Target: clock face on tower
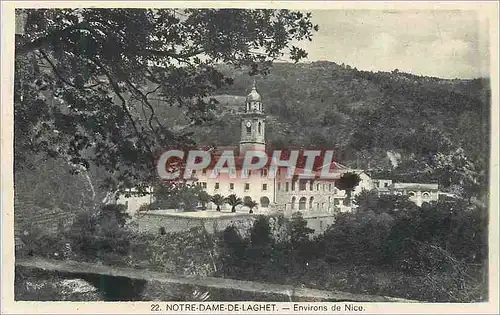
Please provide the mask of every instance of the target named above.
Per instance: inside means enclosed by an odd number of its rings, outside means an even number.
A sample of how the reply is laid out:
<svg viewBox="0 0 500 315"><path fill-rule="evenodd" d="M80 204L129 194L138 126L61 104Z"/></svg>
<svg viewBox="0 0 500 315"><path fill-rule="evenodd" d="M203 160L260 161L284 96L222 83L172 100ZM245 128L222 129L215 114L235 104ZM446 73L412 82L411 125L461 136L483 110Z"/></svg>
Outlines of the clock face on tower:
<svg viewBox="0 0 500 315"><path fill-rule="evenodd" d="M251 127L251 125L252 125L250 121L247 121L246 124L247 127Z"/></svg>

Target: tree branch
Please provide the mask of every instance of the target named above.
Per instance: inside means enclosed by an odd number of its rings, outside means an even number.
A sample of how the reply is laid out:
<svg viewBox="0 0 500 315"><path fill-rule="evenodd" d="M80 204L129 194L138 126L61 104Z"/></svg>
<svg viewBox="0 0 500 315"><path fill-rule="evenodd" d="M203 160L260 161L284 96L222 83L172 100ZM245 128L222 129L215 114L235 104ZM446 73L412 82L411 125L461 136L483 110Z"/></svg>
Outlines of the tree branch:
<svg viewBox="0 0 500 315"><path fill-rule="evenodd" d="M121 106L125 112L137 136L143 143L148 150L152 158L151 163L154 164L154 157L153 152L151 148L147 142L142 136L138 129L135 121L132 116L132 115L127 107L125 100L121 94L120 89L117 83L113 79L111 75L105 67L97 60L93 58L89 59L100 68L108 79L111 86L116 95L120 98L121 102Z"/></svg>
<svg viewBox="0 0 500 315"><path fill-rule="evenodd" d="M133 83L129 80L124 81L142 98L143 104L144 104L150 109L151 113L150 118L149 116L148 124L150 128L153 132L155 132L154 127L153 129L152 122L152 121L154 117L156 122L163 132L167 133L169 137L174 138L175 138L175 135L169 130L165 127L163 125L159 120L158 117L155 112L154 108L147 97L148 94L152 93L157 90L160 86L157 87L154 91L144 94L140 89L133 85Z"/></svg>
<svg viewBox="0 0 500 315"><path fill-rule="evenodd" d="M44 37L40 37L30 42L24 44L19 47L16 47L15 52L16 55L21 55L29 53L46 46L52 41L56 40L62 40L62 37L67 35L71 32L75 30L90 30L88 26L82 23L77 23L79 24L72 25L66 28L59 30L51 32Z"/></svg>
<svg viewBox="0 0 500 315"><path fill-rule="evenodd" d="M79 89L90 89L99 85L101 84L99 83L98 83L88 86L79 87L74 84L70 82L65 78L60 73L57 69L56 65L52 62L46 53L40 48L38 50L42 55L44 59L48 62L52 69L54 73L61 81L70 86Z"/></svg>

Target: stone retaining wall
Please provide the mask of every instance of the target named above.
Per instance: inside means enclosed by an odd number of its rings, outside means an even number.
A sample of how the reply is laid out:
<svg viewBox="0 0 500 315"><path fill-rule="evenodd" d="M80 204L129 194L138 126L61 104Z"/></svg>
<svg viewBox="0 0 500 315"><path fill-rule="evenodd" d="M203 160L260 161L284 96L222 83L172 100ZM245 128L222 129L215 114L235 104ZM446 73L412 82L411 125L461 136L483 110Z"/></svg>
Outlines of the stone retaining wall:
<svg viewBox="0 0 500 315"><path fill-rule="evenodd" d="M179 232L186 231L195 227L204 227L209 233L213 233L225 230L229 226L233 226L237 228L243 236L249 231L259 214L234 213L234 215L214 218L205 218L191 217L176 215L148 213L139 215L134 218L138 231L145 233L161 233L160 229L167 233L174 232ZM308 223L308 227L315 230L314 235L322 234L330 225L334 223L334 217L330 214L306 214L302 215ZM280 215L269 215L272 230L274 235L279 238L282 227L278 226L279 219Z"/></svg>

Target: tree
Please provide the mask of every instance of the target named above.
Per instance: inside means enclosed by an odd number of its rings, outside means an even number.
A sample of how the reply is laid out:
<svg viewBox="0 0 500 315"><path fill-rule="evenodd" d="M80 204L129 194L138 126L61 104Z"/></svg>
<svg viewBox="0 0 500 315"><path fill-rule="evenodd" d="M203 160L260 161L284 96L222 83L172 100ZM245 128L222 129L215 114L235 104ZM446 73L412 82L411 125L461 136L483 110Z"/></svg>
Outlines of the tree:
<svg viewBox="0 0 500 315"><path fill-rule="evenodd" d="M314 233L314 229L307 227L307 221L303 218L302 213L296 211L292 216L290 223L290 238L292 246L296 247L300 244L309 241L309 235Z"/></svg>
<svg viewBox="0 0 500 315"><path fill-rule="evenodd" d="M258 203L253 200L246 201L244 205L250 208L249 213L253 213L253 210L256 206L257 208Z"/></svg>
<svg viewBox="0 0 500 315"><path fill-rule="evenodd" d="M344 204L348 206L350 206L351 202L351 196L352 192L359 183L361 180L360 176L358 174L350 172L347 172L343 173L340 179L336 181L335 182L335 187L339 189L340 190L345 190L346 192L346 200Z"/></svg>
<svg viewBox="0 0 500 315"><path fill-rule="evenodd" d="M211 201L211 196L206 192L203 190L198 193L198 198L201 204L203 210L207 209L206 208L206 204Z"/></svg>
<svg viewBox="0 0 500 315"><path fill-rule="evenodd" d="M201 200L207 200L205 194L207 193L198 185L193 185L185 183L179 183L165 182L157 185L153 192L155 199L151 206L151 209L155 209L176 208L181 207L186 210L191 211L194 209Z"/></svg>
<svg viewBox="0 0 500 315"><path fill-rule="evenodd" d="M88 167L92 162L108 170L110 179L106 185L115 188L150 185L156 176L155 161L160 149L165 147L194 144L190 135L182 131L173 131L168 118L171 107L180 108L187 125L205 123L208 109L215 107L216 101L208 97L217 89L232 84L232 79L218 70L217 64L225 63L237 68L247 68L250 75L267 73L272 62L286 53L296 62L307 56L306 52L290 43L311 38L313 31L318 29L310 22L311 14L285 10L191 9L111 9L77 8L73 9L25 9L16 11L16 15L24 18L24 31L16 36L15 49L15 74L14 117L16 157L16 167L22 167L22 157L32 150L40 151Z"/></svg>
<svg viewBox="0 0 500 315"><path fill-rule="evenodd" d="M230 194L226 199L226 203L227 203L232 207L231 212L236 212L236 207L243 204L242 200L234 194Z"/></svg>
<svg viewBox="0 0 500 315"><path fill-rule="evenodd" d="M213 202L216 206L217 207L216 209L217 211L221 211L221 209L220 207L226 202L226 198L223 196L219 194L216 194L211 197L211 202Z"/></svg>
<svg viewBox="0 0 500 315"><path fill-rule="evenodd" d="M357 209L358 212L365 212L372 211L377 214L387 213L392 215L398 212L407 212L411 211L416 210L417 206L414 202L410 201L409 196L405 195L379 195L376 190L362 190L361 193L354 198L354 203L358 206Z"/></svg>
<svg viewBox="0 0 500 315"><path fill-rule="evenodd" d="M99 259L103 260L124 261L123 256L128 255L130 251L131 241L131 232L130 228L127 224L127 220L131 217L126 213L126 207L122 205L106 205L95 211L81 211L75 219L70 229L65 236L70 244L73 252L88 259Z"/></svg>
<svg viewBox="0 0 500 315"><path fill-rule="evenodd" d="M318 253L314 245L310 240L310 236L315 230L308 227L307 221L303 218L302 213L297 212L292 215L292 217L289 223L290 239L291 252L293 263L297 262L301 263L300 267L304 268L303 264L308 260L312 259Z"/></svg>

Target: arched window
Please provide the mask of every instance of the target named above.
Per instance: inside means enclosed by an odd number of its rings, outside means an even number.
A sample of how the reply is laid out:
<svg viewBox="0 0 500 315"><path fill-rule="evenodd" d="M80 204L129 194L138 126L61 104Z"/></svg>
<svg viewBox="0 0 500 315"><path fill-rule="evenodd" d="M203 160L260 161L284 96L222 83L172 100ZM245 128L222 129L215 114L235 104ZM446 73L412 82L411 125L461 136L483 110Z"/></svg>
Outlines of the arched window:
<svg viewBox="0 0 500 315"><path fill-rule="evenodd" d="M270 201L268 197L264 196L260 198L260 203L261 207L268 207L270 203Z"/></svg>
<svg viewBox="0 0 500 315"><path fill-rule="evenodd" d="M307 199L306 197L303 197L299 199L299 210L304 210L306 209L306 205Z"/></svg>
<svg viewBox="0 0 500 315"><path fill-rule="evenodd" d="M250 136L251 132L251 126L247 126L246 129L247 134L249 134Z"/></svg>
<svg viewBox="0 0 500 315"><path fill-rule="evenodd" d="M312 210L313 208L314 197L311 196L309 202L309 210Z"/></svg>
<svg viewBox="0 0 500 315"><path fill-rule="evenodd" d="M415 197L416 193L415 195L415 192L409 192L409 196L411 197Z"/></svg>
<svg viewBox="0 0 500 315"><path fill-rule="evenodd" d="M425 192L422 194L423 198L429 198L430 196L431 195L427 192Z"/></svg>
<svg viewBox="0 0 500 315"><path fill-rule="evenodd" d="M296 197L292 197L291 202L291 209L294 210L295 208Z"/></svg>

